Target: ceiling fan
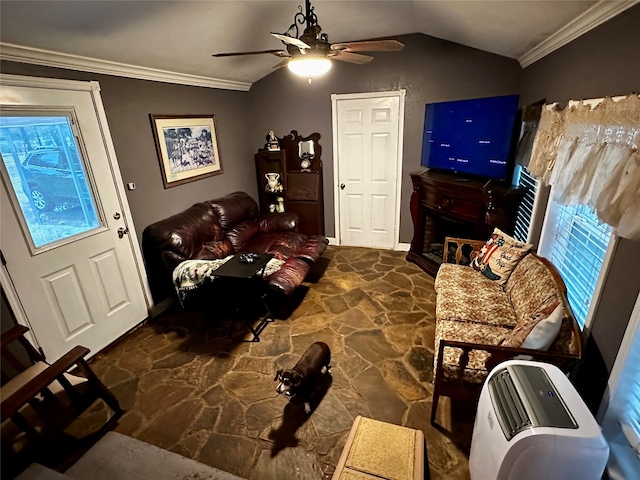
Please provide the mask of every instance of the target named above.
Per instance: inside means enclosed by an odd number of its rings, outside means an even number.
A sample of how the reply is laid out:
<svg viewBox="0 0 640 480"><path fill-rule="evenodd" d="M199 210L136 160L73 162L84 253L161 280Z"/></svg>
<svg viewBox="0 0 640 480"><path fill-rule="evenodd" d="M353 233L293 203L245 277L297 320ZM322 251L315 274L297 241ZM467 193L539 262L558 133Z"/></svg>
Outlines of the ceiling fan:
<svg viewBox="0 0 640 480"><path fill-rule="evenodd" d="M294 17L294 21L284 34L270 33L285 44L286 49L213 54L212 57L223 57L262 54L271 54L285 59L273 68L276 69L287 65L290 70L299 75L307 77L310 83L313 77L327 72L331 68L331 59L357 64L363 64L371 61L374 57L359 52L383 52L400 51L405 45L395 40L379 40L347 42L330 44L328 39L328 35L322 31L310 0L305 0L305 12L303 13L301 5ZM306 25L303 33L299 36L299 25Z"/></svg>

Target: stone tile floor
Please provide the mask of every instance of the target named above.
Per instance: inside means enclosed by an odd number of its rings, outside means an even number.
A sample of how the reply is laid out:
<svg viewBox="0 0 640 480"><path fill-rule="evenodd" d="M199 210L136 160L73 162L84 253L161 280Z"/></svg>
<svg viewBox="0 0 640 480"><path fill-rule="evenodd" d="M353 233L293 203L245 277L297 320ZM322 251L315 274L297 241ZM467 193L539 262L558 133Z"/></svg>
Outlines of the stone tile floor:
<svg viewBox="0 0 640 480"><path fill-rule="evenodd" d="M251 480L331 478L355 416L361 415L422 430L425 434L431 479L469 479L468 460L474 405L453 403L442 397L439 407L440 430L430 425L435 299L432 278L407 261L403 252L346 247L329 247L324 256L324 273L301 288L302 300L290 316L267 325L257 344L226 339L229 323L175 308L150 321L92 360L92 367L116 395L127 412L115 430ZM332 350L332 382L320 391L310 416L298 405L275 393L274 371L293 366L307 347L315 341L325 341Z"/></svg>

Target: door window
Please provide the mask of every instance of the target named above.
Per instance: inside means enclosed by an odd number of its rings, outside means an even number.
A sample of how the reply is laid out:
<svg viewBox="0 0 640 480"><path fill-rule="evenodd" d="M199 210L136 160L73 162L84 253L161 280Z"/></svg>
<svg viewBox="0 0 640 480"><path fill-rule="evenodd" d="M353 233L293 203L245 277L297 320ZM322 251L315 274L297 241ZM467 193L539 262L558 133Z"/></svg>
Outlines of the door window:
<svg viewBox="0 0 640 480"><path fill-rule="evenodd" d="M11 196L33 254L42 250L68 243L79 236L85 236L100 229L102 225L89 170L79 147L79 138L73 127L75 123L73 112L46 112L10 111L3 110L0 119L0 151L3 177Z"/></svg>

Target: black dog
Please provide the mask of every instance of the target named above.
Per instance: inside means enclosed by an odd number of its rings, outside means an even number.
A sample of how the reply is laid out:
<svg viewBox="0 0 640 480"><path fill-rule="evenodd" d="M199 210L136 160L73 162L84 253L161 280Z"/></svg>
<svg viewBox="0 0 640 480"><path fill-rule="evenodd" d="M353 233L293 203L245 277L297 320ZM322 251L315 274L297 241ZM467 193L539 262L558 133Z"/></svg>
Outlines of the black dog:
<svg viewBox="0 0 640 480"><path fill-rule="evenodd" d="M279 394L284 394L290 398L297 397L304 402L304 409L307 414L311 414L311 410L309 402L318 382L323 374L330 375L330 359L331 355L329 347L325 342L316 342L311 345L292 369L282 370L278 370L274 379L280 381L275 391Z"/></svg>

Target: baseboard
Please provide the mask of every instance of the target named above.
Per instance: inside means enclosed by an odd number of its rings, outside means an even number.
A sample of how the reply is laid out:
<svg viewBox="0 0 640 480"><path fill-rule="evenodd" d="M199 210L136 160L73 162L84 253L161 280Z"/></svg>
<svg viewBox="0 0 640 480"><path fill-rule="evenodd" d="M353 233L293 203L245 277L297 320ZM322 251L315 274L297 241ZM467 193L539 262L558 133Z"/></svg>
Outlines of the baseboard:
<svg viewBox="0 0 640 480"><path fill-rule="evenodd" d="M405 251L405 252L409 251L411 243L398 243L395 249L393 250L398 251ZM329 241L329 245L335 246L339 246L335 237L326 237Z"/></svg>

